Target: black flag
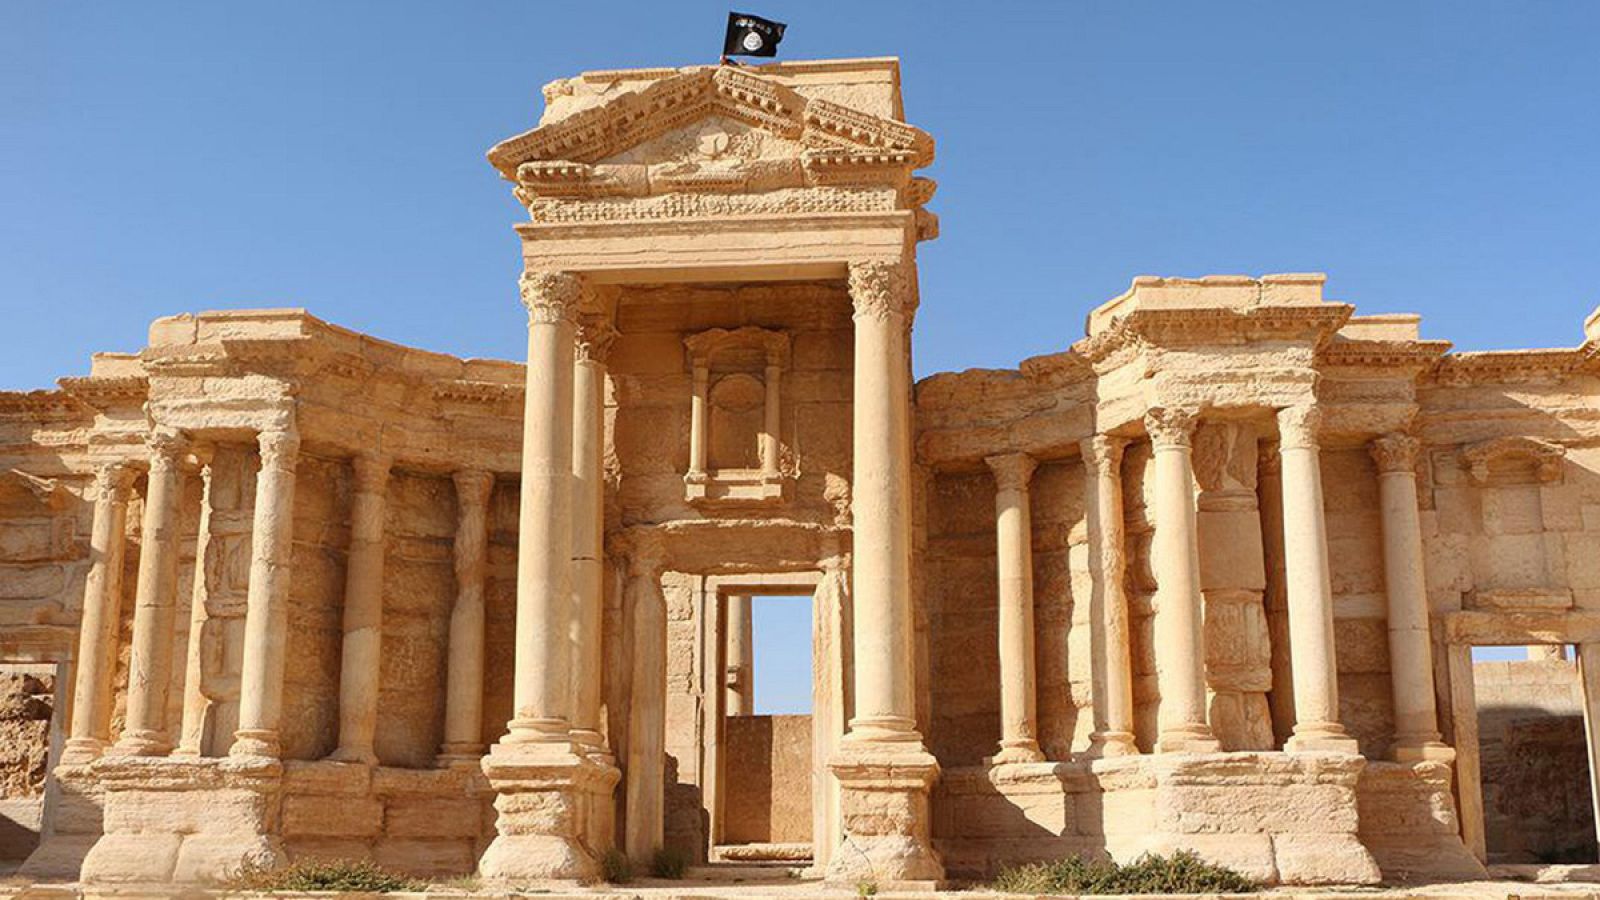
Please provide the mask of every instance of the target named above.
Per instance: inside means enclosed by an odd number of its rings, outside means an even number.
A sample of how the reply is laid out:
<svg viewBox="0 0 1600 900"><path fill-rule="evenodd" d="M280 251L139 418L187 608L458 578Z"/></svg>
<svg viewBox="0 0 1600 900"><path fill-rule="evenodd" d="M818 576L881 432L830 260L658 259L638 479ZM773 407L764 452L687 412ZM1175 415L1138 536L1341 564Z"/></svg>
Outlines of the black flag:
<svg viewBox="0 0 1600 900"><path fill-rule="evenodd" d="M760 57L774 57L785 30L785 24L743 13L729 12L723 53L724 57L738 55Z"/></svg>

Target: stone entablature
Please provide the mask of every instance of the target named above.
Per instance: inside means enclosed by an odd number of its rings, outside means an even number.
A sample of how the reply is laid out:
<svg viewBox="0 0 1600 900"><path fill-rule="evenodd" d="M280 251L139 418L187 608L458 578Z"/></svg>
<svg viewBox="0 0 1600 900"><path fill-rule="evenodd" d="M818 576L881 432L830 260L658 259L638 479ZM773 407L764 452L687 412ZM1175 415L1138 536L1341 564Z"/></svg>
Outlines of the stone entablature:
<svg viewBox="0 0 1600 900"><path fill-rule="evenodd" d="M1484 850L1469 657L1472 643L1577 643L1600 672L1600 383L1593 316L1577 349L1458 354L1421 336L1415 315L1364 316L1324 298L1321 274L1145 278L1089 315L1083 339L1016 367L910 378L919 242L934 237L930 137L905 122L892 59L593 73L550 85L541 126L490 151L530 218L520 225L528 361L463 360L377 341L290 309L204 313L157 320L142 351L104 355L53 391L0 394L0 646L20 659L77 660L58 827L30 865L102 882L210 881L238 863L318 855L367 856L429 874L477 872L512 883L592 878L613 845L642 861L666 843L704 854L728 824L722 713L743 711L748 666L727 601L767 591L812 596L815 667L811 813L815 870L836 882L922 887L1033 856L1191 848L1272 881L1369 882L1384 874L1475 875Z"/></svg>

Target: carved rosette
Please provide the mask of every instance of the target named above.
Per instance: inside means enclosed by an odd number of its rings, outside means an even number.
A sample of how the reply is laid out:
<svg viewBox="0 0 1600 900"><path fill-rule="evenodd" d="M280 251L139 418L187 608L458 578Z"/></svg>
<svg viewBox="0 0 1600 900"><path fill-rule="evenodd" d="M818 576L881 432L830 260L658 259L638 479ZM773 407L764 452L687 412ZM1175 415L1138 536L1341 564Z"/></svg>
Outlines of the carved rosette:
<svg viewBox="0 0 1600 900"><path fill-rule="evenodd" d="M183 455L188 448L188 442L179 430L159 428L150 433L146 439L150 471L156 473L175 471L179 466Z"/></svg>
<svg viewBox="0 0 1600 900"><path fill-rule="evenodd" d="M1148 410L1145 416L1145 424L1154 449L1188 449L1192 447L1193 434L1199 418L1198 411L1193 409L1177 407L1156 407Z"/></svg>
<svg viewBox="0 0 1600 900"><path fill-rule="evenodd" d="M887 322L896 316L903 316L910 311L910 277L905 264L900 262L866 261L849 263L848 285L856 319L870 318Z"/></svg>
<svg viewBox="0 0 1600 900"><path fill-rule="evenodd" d="M1319 446L1318 437L1322 419L1322 412L1320 408L1312 405L1301 405L1278 410L1277 417L1280 434L1280 451L1302 449L1316 450Z"/></svg>
<svg viewBox="0 0 1600 900"><path fill-rule="evenodd" d="M575 337L575 360L579 363L594 362L603 364L607 360L617 332L605 316L597 315L580 315L577 320L577 331Z"/></svg>
<svg viewBox="0 0 1600 900"><path fill-rule="evenodd" d="M94 474L93 499L98 502L117 503L125 503L129 498L129 493L134 480L135 471L125 460L97 465Z"/></svg>
<svg viewBox="0 0 1600 900"><path fill-rule="evenodd" d="M1024 452L985 457L985 462L993 473L998 490L1002 492L1020 492L1026 490L1032 475L1037 466L1037 461Z"/></svg>
<svg viewBox="0 0 1600 900"><path fill-rule="evenodd" d="M523 273L519 282L521 301L528 311L530 325L575 322L583 294L583 283L580 277L570 272L529 270Z"/></svg>
<svg viewBox="0 0 1600 900"><path fill-rule="evenodd" d="M1421 447L1420 441L1411 435L1400 433L1392 433L1373 440L1369 449L1380 474L1399 473L1414 474Z"/></svg>

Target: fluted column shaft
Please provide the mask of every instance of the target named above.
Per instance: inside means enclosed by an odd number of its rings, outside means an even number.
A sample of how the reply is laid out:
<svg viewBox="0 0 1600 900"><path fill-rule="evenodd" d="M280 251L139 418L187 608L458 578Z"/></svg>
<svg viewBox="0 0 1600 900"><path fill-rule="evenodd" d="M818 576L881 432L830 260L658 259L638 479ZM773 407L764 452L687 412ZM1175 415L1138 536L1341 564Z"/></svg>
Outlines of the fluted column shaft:
<svg viewBox="0 0 1600 900"><path fill-rule="evenodd" d="M1328 557L1317 433L1321 411L1309 405L1279 410L1280 445L1286 589L1296 722L1284 749L1294 752L1330 751L1355 752L1357 746L1338 721L1337 674L1331 580Z"/></svg>
<svg viewBox="0 0 1600 900"><path fill-rule="evenodd" d="M1135 742L1130 635L1125 580L1125 526L1122 500L1121 463L1126 440L1099 434L1082 442L1081 453L1086 469L1086 502L1093 581L1094 625L1101 648L1102 690L1095 707L1096 726L1091 738L1091 751L1098 756L1128 755L1139 752Z"/></svg>
<svg viewBox="0 0 1600 900"><path fill-rule="evenodd" d="M518 554L514 712L505 743L571 742L571 659L572 595L571 591L573 415L573 381L575 322L582 291L581 279L569 273L529 271L521 278L522 299L529 312L529 343L525 398Z"/></svg>
<svg viewBox="0 0 1600 900"><path fill-rule="evenodd" d="M230 751L231 756L281 756L279 733L281 721L291 566L295 475L299 444L297 433L285 430L264 431L258 436L261 464L256 482L251 546L252 556L247 593L238 731Z"/></svg>
<svg viewBox="0 0 1600 900"><path fill-rule="evenodd" d="M1387 621L1395 728L1392 756L1401 761L1450 758L1454 752L1442 742L1438 728L1423 546L1419 513L1416 471L1420 442L1410 435L1396 433L1374 440L1370 449L1378 470L1387 600Z"/></svg>
<svg viewBox="0 0 1600 900"><path fill-rule="evenodd" d="M150 455L148 485L141 534L141 548L135 604L125 724L116 752L133 755L165 755L172 747L167 727L167 699L171 680L178 568L180 511L182 489L180 463L185 444L178 433L162 430L152 434L148 441Z"/></svg>
<svg viewBox="0 0 1600 900"><path fill-rule="evenodd" d="M483 752L483 690L485 639L485 583L487 560L487 509L495 477L486 471L466 470L454 474L458 518L453 550L457 592L451 614L449 633L444 738L439 761L443 766L458 762L476 765Z"/></svg>
<svg viewBox="0 0 1600 900"><path fill-rule="evenodd" d="M1200 583L1191 441L1197 417L1193 411L1174 408L1154 408L1146 414L1146 424L1152 439L1155 484L1153 552L1157 582L1155 637L1160 698L1157 752L1213 752L1221 749L1206 720L1206 697L1202 594Z"/></svg>
<svg viewBox="0 0 1600 900"><path fill-rule="evenodd" d="M986 462L995 477L997 491L995 500L998 574L998 622L1001 732L999 751L991 762L1000 763L1042 761L1037 738L1037 702L1035 688L1034 608L1031 547L1031 517L1029 483L1037 462L1024 453L987 457Z"/></svg>
<svg viewBox="0 0 1600 900"><path fill-rule="evenodd" d="M122 579L126 538L127 503L135 472L125 463L109 463L96 468L93 490L94 506L90 545L90 569L86 577L83 614L80 628L70 732L61 761L69 765L90 761L101 754L109 743L112 706L112 682L116 664Z"/></svg>
<svg viewBox="0 0 1600 900"><path fill-rule="evenodd" d="M918 740L915 718L913 627L910 591L911 532L907 337L910 289L903 264L859 263L850 265L849 282L854 311L853 438L853 483L852 487L855 708L849 740Z"/></svg>
<svg viewBox="0 0 1600 900"><path fill-rule="evenodd" d="M753 620L752 597L748 595L733 595L726 599L727 614L725 652L726 682L726 716L746 716L754 714L753 695Z"/></svg>
<svg viewBox="0 0 1600 900"><path fill-rule="evenodd" d="M603 668L602 647L604 592L604 394L607 375L606 358L614 334L608 323L598 317L586 317L581 323L575 347L574 390L572 541L573 613L573 737L587 747L604 749L601 717Z"/></svg>
<svg viewBox="0 0 1600 900"><path fill-rule="evenodd" d="M385 550L386 496L391 464L389 458L375 454L364 454L353 459L354 487L344 601L338 747L331 756L339 761L374 764L378 761L374 750L380 683L383 583Z"/></svg>

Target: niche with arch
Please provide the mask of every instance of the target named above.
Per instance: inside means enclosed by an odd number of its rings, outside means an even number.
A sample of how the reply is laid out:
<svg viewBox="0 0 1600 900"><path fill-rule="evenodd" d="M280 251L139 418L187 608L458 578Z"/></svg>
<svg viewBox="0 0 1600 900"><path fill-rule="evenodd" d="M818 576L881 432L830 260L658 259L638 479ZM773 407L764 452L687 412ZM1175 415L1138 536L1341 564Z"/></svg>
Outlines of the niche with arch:
<svg viewBox="0 0 1600 900"><path fill-rule="evenodd" d="M781 380L789 361L790 338L785 332L749 326L736 329L713 329L694 334L685 340L693 381L689 472L685 473L686 499L694 505L759 505L781 502L794 475L785 465L782 457Z"/></svg>

